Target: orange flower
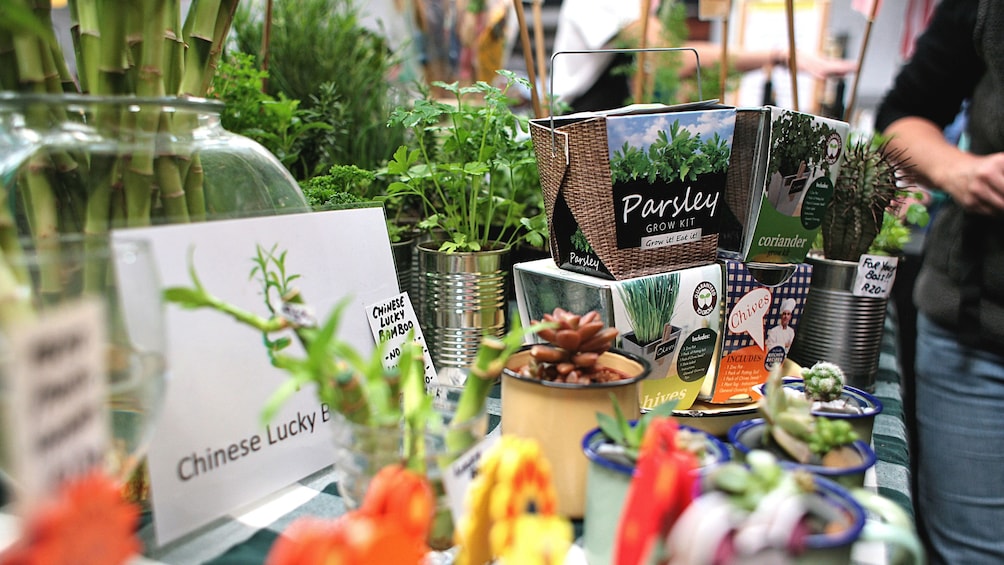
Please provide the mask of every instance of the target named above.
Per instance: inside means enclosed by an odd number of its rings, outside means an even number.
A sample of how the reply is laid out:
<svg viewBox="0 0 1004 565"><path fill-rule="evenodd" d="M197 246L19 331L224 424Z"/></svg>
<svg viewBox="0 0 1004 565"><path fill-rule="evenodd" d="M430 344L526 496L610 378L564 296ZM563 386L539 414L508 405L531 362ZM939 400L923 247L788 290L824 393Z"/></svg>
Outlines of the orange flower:
<svg viewBox="0 0 1004 565"><path fill-rule="evenodd" d="M135 533L140 511L121 497L121 486L100 472L94 472L65 483L55 499L44 504L28 516L22 537L10 552L0 557L0 565L61 565L83 563L90 565L119 565L142 550Z"/></svg>
<svg viewBox="0 0 1004 565"><path fill-rule="evenodd" d="M333 520L327 520L311 517L301 518L290 525L274 544L266 561L267 565L407 565L423 563L428 550L426 543L434 507L434 499L430 487L422 476L399 466L391 466L381 470L372 480L360 509Z"/></svg>

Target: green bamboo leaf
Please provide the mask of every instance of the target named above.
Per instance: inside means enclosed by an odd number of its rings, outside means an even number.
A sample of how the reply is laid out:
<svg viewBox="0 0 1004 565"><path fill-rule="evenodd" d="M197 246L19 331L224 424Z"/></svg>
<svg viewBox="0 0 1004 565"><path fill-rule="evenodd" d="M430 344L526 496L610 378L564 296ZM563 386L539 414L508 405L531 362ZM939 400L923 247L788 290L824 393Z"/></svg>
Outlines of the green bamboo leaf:
<svg viewBox="0 0 1004 565"><path fill-rule="evenodd" d="M165 301L177 304L180 308L193 309L204 307L208 305L205 294L194 288L184 287L171 287L163 290L163 296Z"/></svg>

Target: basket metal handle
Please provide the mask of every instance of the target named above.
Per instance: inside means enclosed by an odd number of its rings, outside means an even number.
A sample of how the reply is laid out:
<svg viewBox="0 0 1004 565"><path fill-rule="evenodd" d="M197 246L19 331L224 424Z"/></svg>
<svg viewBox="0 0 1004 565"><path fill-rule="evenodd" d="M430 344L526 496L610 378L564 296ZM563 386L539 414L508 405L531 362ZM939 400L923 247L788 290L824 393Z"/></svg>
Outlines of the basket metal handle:
<svg viewBox="0 0 1004 565"><path fill-rule="evenodd" d="M665 52L682 51L692 52L696 60L696 79L699 93L702 92L700 55L697 50L691 47L650 47L644 48L603 49L555 51L552 55L550 61L551 72L549 77L548 100L551 136L552 140L552 157L556 152L554 121L554 97L553 90L555 61L559 55L575 55L592 54L615 53Z"/></svg>

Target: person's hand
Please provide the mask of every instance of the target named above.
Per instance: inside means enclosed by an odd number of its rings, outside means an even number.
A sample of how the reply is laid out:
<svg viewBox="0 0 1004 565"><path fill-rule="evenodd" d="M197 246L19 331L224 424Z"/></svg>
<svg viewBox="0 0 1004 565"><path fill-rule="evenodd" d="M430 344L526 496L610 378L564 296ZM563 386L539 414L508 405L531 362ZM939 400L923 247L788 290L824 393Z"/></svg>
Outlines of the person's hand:
<svg viewBox="0 0 1004 565"><path fill-rule="evenodd" d="M820 79L840 77L855 72L856 68L856 63L850 60L827 57L814 54L809 52L797 51L797 58L796 63L800 71L808 73L815 77Z"/></svg>
<svg viewBox="0 0 1004 565"><path fill-rule="evenodd" d="M988 155L979 155L967 154L950 165L943 184L944 190L949 193L956 202L967 211L987 215L1004 215L1004 153L996 153Z"/></svg>

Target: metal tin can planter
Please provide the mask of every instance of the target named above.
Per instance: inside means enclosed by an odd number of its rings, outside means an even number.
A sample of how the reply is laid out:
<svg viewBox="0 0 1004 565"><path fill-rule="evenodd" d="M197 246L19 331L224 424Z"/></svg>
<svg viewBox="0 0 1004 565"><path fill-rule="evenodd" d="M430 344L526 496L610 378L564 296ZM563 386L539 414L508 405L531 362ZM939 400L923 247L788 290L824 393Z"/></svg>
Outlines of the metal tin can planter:
<svg viewBox="0 0 1004 565"><path fill-rule="evenodd" d="M502 384L502 433L532 438L538 441L546 458L551 462L556 487L558 491L558 513L571 518L580 518L584 515L587 467L588 462L582 450L581 443L583 436L596 425L597 412L613 415L612 394L626 418L637 419L640 415L640 382L649 375L649 363L638 356L617 350L611 350L600 356L598 364L615 368L628 375L627 379L606 383L578 384L544 381L519 375L519 370L529 362L529 349L525 348L511 357L503 371Z"/></svg>
<svg viewBox="0 0 1004 565"><path fill-rule="evenodd" d="M804 309L789 355L791 359L807 368L819 361L829 361L840 366L846 375L846 384L868 392L874 392L888 299L853 295L852 290L858 271L858 263L832 260L810 255L805 261L813 266L811 282Z"/></svg>
<svg viewBox="0 0 1004 565"><path fill-rule="evenodd" d="M423 242L418 244L418 267L414 274L419 290L419 320L435 366L440 371L465 370L473 360L483 335L487 334L503 336L506 326L506 291L509 275L509 247L473 252L456 252L450 253L439 251L440 242Z"/></svg>

